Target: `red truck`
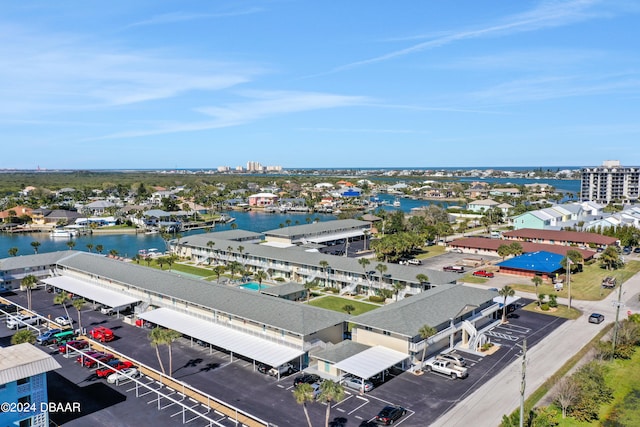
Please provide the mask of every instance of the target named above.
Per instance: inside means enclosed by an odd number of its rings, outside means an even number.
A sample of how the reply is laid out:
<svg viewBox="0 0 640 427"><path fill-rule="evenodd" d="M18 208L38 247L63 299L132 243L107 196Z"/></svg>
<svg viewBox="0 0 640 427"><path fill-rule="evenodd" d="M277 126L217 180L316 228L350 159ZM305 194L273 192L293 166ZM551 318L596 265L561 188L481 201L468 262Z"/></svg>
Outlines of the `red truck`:
<svg viewBox="0 0 640 427"><path fill-rule="evenodd" d="M493 272L489 272L485 270L479 270L474 272L473 271L473 276L483 277L488 278L492 278L494 277L494 273Z"/></svg>
<svg viewBox="0 0 640 427"><path fill-rule="evenodd" d="M113 340L114 336L113 331L107 328L102 326L98 326L90 330L89 335L94 339L101 342L108 342Z"/></svg>

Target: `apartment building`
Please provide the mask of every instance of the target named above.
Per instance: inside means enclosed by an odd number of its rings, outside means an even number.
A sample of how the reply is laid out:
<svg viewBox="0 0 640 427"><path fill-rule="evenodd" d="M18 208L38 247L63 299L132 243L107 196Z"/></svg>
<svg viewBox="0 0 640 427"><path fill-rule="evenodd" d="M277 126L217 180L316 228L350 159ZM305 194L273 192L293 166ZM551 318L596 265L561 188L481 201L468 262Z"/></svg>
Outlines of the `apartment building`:
<svg viewBox="0 0 640 427"><path fill-rule="evenodd" d="M640 167L627 167L621 166L619 161L615 160L604 161L601 166L595 167L586 167L582 169L581 188L581 200L607 204L613 202L629 202L637 201L640 195Z"/></svg>

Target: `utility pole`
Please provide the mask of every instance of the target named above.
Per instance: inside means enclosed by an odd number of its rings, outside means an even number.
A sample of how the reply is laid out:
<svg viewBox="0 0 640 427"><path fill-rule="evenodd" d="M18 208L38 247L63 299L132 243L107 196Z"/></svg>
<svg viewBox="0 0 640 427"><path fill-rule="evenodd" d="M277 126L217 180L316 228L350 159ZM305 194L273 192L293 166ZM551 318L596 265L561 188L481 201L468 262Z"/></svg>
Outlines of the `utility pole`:
<svg viewBox="0 0 640 427"><path fill-rule="evenodd" d="M527 349L526 338L524 338L522 346L522 364L521 373L522 377L521 381L520 400L520 414L519 427L524 427L524 407L525 397L526 375L526 353Z"/></svg>
<svg viewBox="0 0 640 427"><path fill-rule="evenodd" d="M624 305L621 301L622 293L622 283L620 283L619 288L618 297L617 301L612 304L616 307L616 315L615 319L613 335L612 344L612 360L615 356L615 353L617 337L618 330L619 324L619 318L620 308Z"/></svg>

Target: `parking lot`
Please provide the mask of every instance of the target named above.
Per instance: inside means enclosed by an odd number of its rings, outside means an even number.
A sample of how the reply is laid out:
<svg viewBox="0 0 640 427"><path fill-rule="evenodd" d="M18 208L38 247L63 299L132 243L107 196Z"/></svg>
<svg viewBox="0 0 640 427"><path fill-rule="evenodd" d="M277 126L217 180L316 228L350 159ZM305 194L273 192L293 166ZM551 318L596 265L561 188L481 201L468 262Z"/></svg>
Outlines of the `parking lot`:
<svg viewBox="0 0 640 427"><path fill-rule="evenodd" d="M378 386L372 391L363 395L357 391L348 389L344 399L332 405L331 416L334 426L368 426L379 410L387 404L401 405L409 411L396 424L404 426L424 426L433 421L519 356L522 339L527 338L530 348L565 320L540 314L518 311L519 317L510 319L510 323L494 328L489 334L491 341L501 346L494 355L483 357L477 354L462 353L469 362L469 377L461 381L429 373L419 376L404 372ZM185 337L173 343L173 378L279 426L299 426L303 415L302 407L296 403L292 395L294 375L278 380L255 371L253 361L229 355L221 349L203 347ZM49 374L50 394L61 401L82 402L83 413L51 416L55 422L67 425L149 425L152 421L155 426L179 425L183 422L183 412L178 405L149 391L137 398L134 384L114 386L96 378L92 372L63 357L52 348L48 350L62 365L62 369ZM151 368L160 369L154 348L150 345L148 337L149 329L132 326L113 316L105 315L87 305L82 314L83 325L87 330L96 325L106 326L114 331L117 339L107 344L112 348ZM46 317L66 314L61 306L52 304L53 295L37 289L33 294L33 308ZM212 411L196 402L192 402L195 410L215 416L220 425L235 425L234 421ZM326 405L313 402L307 406L312 420L324 420ZM14 331L8 330L3 323L0 327L0 339L5 345ZM26 296L19 292L7 298L26 306ZM168 354L166 346L161 346L160 350L164 365L168 369ZM193 416L187 416L188 425L207 425ZM181 400L180 390L164 390L171 396ZM76 310L72 306L69 310L71 317L77 320Z"/></svg>

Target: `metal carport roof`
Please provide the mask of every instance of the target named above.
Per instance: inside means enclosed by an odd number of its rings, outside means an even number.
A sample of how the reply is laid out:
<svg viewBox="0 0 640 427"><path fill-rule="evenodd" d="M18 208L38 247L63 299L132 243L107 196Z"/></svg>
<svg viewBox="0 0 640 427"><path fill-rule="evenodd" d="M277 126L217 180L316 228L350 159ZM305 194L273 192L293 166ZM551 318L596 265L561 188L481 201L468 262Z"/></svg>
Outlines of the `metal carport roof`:
<svg viewBox="0 0 640 427"><path fill-rule="evenodd" d="M109 307L118 307L139 302L141 299L122 294L116 291L107 289L103 287L92 284L92 283L67 276L57 276L41 280L46 284L59 288L71 293L76 294L105 305Z"/></svg>
<svg viewBox="0 0 640 427"><path fill-rule="evenodd" d="M358 230L356 231L346 232L327 235L303 238L308 242L317 243L323 243L329 241L343 239L351 237L361 236L364 235L363 230Z"/></svg>
<svg viewBox="0 0 640 427"><path fill-rule="evenodd" d="M381 346L375 346L363 351L340 362L334 365L334 367L343 371L354 375L361 378L368 379L390 367L409 358L407 354Z"/></svg>
<svg viewBox="0 0 640 427"><path fill-rule="evenodd" d="M304 351L280 344L217 324L197 317L184 314L168 308L159 308L139 315L140 318L167 328L175 330L181 333L235 353L272 366L279 366L304 354Z"/></svg>

